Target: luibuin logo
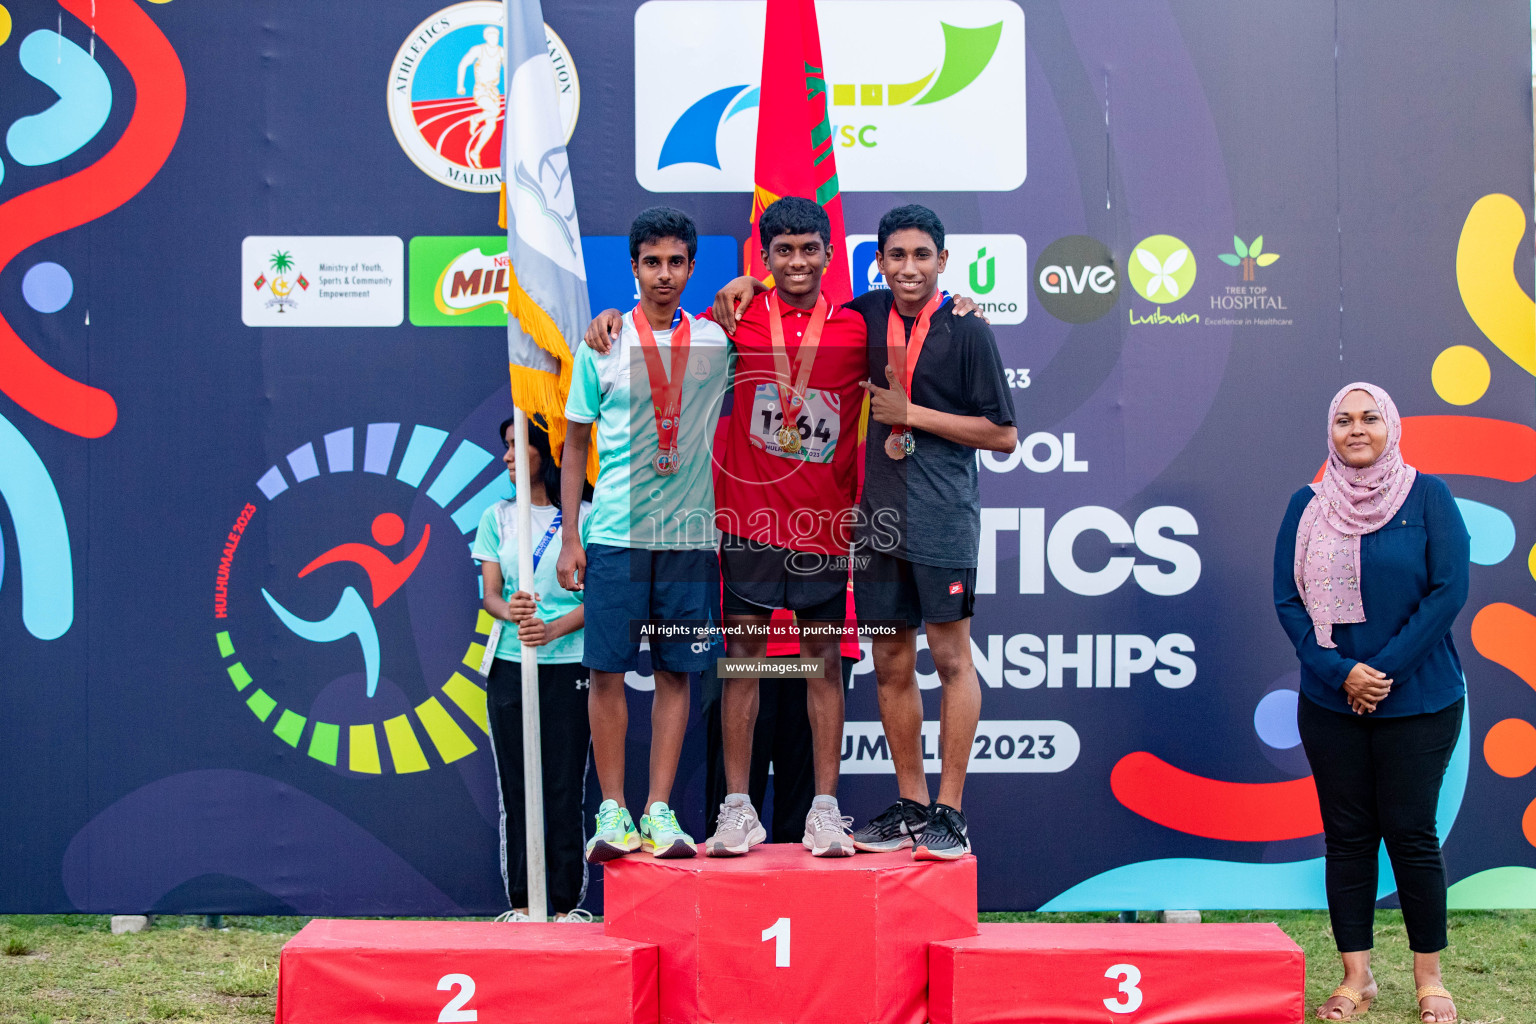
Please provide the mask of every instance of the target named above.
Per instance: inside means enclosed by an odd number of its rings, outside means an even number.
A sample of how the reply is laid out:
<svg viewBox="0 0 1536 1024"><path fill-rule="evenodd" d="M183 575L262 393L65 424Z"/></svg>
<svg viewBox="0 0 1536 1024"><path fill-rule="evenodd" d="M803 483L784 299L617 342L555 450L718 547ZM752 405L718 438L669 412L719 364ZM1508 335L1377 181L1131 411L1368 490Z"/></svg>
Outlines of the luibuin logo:
<svg viewBox="0 0 1536 1024"><path fill-rule="evenodd" d="M1128 275L1133 288L1144 300L1159 304L1154 313L1138 318L1134 310L1129 311L1130 324L1161 324L1199 322L1199 314L1180 313L1175 317L1166 316L1160 309L1163 302L1175 302L1187 296L1196 278L1196 260L1188 245L1178 238L1170 235L1154 235L1145 239L1134 248L1128 264Z"/></svg>
<svg viewBox="0 0 1536 1024"><path fill-rule="evenodd" d="M1263 235L1256 237L1252 243L1245 245L1239 236L1234 236L1234 253L1219 254L1218 259L1230 266L1242 268L1241 281L1248 282L1255 280L1255 267L1267 267L1281 258L1276 253L1263 253Z"/></svg>
<svg viewBox="0 0 1536 1024"><path fill-rule="evenodd" d="M941 65L915 81L887 84L860 84L836 83L831 86L832 107L922 106L942 101L962 92L982 74L996 52L1003 28L1003 22L976 28L966 28L940 22L946 45ZM716 90L691 104L671 127L662 145L657 170L681 163L697 163L716 168L721 168L717 139L720 127L737 115L760 105L759 87L745 83ZM843 125L834 145L874 147L879 144L875 126Z"/></svg>

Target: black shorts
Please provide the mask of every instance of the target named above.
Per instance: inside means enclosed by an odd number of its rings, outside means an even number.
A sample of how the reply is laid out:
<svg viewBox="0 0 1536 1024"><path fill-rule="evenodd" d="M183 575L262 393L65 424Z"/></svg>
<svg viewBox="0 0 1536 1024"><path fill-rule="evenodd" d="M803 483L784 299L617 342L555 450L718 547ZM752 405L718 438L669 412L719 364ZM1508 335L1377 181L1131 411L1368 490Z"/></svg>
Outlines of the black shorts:
<svg viewBox="0 0 1536 1024"><path fill-rule="evenodd" d="M797 551L749 542L742 538L727 534L722 539L720 562L723 584L723 614L765 616L777 609L788 609L804 620L823 622L842 621L846 618L847 556L831 556Z"/></svg>
<svg viewBox="0 0 1536 1024"><path fill-rule="evenodd" d="M948 568L915 563L887 553L870 550L866 566L854 572L855 605L859 623L902 622L914 628L924 623L947 623L969 618L973 615L976 568Z"/></svg>

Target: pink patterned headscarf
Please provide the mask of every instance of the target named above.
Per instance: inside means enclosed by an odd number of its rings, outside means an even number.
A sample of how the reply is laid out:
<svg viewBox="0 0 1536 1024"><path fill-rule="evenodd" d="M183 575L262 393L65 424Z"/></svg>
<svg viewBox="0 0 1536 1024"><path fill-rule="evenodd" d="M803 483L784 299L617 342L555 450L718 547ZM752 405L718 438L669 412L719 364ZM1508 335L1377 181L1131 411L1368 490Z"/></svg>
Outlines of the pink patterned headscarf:
<svg viewBox="0 0 1536 1024"><path fill-rule="evenodd" d="M1400 452L1401 420L1394 402L1384 390L1366 382L1346 384L1333 398L1328 415L1327 448L1328 456L1321 481L1311 485L1315 494L1302 514L1297 531L1293 569L1296 585L1315 627L1316 642L1324 648L1336 647L1331 635L1333 624L1365 622L1360 582L1361 536L1385 526L1403 505L1418 471L1404 462ZM1386 446L1374 464L1360 468L1349 467L1336 451L1332 438L1332 424L1342 400L1353 390L1370 394L1385 419L1388 433Z"/></svg>

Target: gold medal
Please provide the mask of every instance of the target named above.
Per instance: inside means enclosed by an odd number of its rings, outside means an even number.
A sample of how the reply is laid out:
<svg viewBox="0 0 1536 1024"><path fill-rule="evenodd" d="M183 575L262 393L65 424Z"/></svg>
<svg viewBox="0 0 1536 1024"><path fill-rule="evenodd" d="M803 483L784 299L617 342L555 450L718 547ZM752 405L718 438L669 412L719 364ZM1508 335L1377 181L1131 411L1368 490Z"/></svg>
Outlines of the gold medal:
<svg viewBox="0 0 1536 1024"><path fill-rule="evenodd" d="M798 453L802 447L802 439L797 428L789 426L784 426L777 431L776 440L781 449L787 453L792 454Z"/></svg>
<svg viewBox="0 0 1536 1024"><path fill-rule="evenodd" d="M907 452L902 433L892 432L884 444L884 450L888 457L894 460L900 460L906 458Z"/></svg>

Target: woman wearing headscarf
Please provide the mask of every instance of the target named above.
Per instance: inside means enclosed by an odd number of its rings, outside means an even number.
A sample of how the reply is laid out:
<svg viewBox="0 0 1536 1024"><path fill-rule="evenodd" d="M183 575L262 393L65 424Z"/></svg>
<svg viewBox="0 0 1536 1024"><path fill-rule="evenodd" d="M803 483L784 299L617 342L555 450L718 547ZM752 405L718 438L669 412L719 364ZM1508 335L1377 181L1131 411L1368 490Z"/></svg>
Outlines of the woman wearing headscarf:
<svg viewBox="0 0 1536 1024"><path fill-rule="evenodd" d="M1450 629L1468 594L1469 536L1447 485L1405 463L1399 449L1402 423L1390 395L1370 383L1353 383L1338 391L1329 408L1327 459L1321 480L1294 493L1275 544L1274 592L1278 615L1301 661L1298 727L1316 783L1326 842L1326 888L1334 936L1344 964L1344 981L1316 1011L1321 1020L1353 1019L1366 1011L1378 992L1370 967L1379 845L1386 841L1412 951L1421 1019L1426 1022L1454 1022L1457 1011L1442 984L1439 952L1447 945L1445 869L1436 828L1437 800L1463 716L1465 684Z"/></svg>

